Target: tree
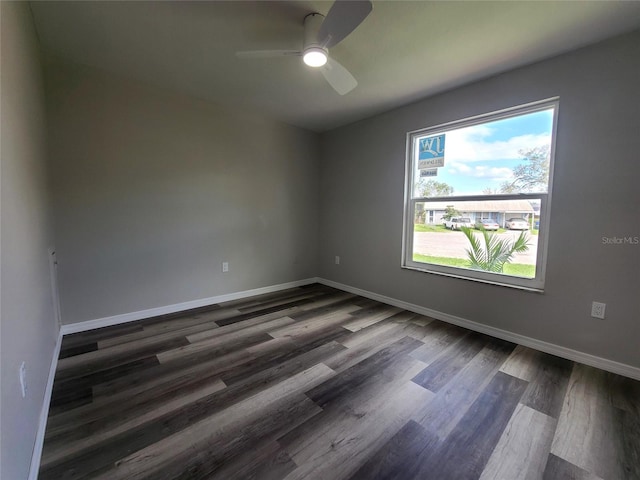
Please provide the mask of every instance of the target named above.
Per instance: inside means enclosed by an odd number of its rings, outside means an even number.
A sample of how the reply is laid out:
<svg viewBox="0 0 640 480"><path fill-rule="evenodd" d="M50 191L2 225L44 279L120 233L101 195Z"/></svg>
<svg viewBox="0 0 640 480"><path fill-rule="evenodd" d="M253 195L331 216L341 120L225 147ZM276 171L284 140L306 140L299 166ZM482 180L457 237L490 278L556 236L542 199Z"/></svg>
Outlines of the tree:
<svg viewBox="0 0 640 480"><path fill-rule="evenodd" d="M461 214L460 212L451 205L450 205L445 208L445 212L442 217L443 220L449 220L453 217L460 216Z"/></svg>
<svg viewBox="0 0 640 480"><path fill-rule="evenodd" d="M516 166L513 170L513 174L514 180L501 183L501 193L522 193L536 191L546 191L548 183L549 173L549 145L541 146L519 151L526 163Z"/></svg>
<svg viewBox="0 0 640 480"><path fill-rule="evenodd" d="M525 232L521 232L515 242L508 239L501 239L495 234L482 229L483 246L470 228L466 227L462 227L461 229L469 241L471 248L466 250L468 255L471 269L480 270L497 273L502 273L505 264L510 263L515 253L522 253L527 251L529 247L529 238Z"/></svg>
<svg viewBox="0 0 640 480"><path fill-rule="evenodd" d="M415 191L418 195L416 196L427 197L442 197L451 196L454 192L454 188L446 183L437 181L432 179L428 180L420 179L416 184Z"/></svg>

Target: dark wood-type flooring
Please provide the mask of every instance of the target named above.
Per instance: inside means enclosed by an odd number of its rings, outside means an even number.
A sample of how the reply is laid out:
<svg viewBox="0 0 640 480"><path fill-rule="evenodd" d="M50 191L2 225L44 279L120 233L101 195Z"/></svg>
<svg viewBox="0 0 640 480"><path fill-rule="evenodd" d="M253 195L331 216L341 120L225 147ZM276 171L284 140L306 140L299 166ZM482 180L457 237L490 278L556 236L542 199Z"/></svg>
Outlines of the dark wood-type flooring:
<svg viewBox="0 0 640 480"><path fill-rule="evenodd" d="M39 479L74 479L302 479L504 479L640 479L640 382L539 352L371 300L317 284L64 337L54 384Z"/></svg>

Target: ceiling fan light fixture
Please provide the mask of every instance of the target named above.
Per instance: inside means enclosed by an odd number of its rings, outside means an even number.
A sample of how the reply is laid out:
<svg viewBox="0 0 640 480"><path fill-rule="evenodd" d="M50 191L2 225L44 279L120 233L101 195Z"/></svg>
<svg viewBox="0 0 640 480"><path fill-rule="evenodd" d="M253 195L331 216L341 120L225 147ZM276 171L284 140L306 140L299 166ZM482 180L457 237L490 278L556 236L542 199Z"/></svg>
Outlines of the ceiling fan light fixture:
<svg viewBox="0 0 640 480"><path fill-rule="evenodd" d="M315 68L323 66L327 63L328 57L326 50L319 47L309 47L304 51L303 58L304 63L309 66Z"/></svg>

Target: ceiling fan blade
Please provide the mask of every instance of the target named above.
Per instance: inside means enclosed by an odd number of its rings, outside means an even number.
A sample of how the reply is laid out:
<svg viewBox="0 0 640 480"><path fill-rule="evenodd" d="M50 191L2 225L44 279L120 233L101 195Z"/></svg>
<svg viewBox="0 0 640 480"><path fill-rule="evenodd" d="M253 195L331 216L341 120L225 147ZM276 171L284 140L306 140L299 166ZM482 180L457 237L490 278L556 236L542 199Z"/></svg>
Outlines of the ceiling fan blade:
<svg viewBox="0 0 640 480"><path fill-rule="evenodd" d="M300 56L303 52L292 50L256 50L252 51L239 51L235 53L238 58L269 58L285 56Z"/></svg>
<svg viewBox="0 0 640 480"><path fill-rule="evenodd" d="M347 69L335 60L329 58L325 66L320 69L323 75L327 81L340 95L344 95L354 89L359 84Z"/></svg>
<svg viewBox="0 0 640 480"><path fill-rule="evenodd" d="M360 25L372 10L372 4L370 0L362 1L358 1L336 0L330 9L323 22L318 33L318 43L325 48L330 48L338 43L348 36L354 29Z"/></svg>

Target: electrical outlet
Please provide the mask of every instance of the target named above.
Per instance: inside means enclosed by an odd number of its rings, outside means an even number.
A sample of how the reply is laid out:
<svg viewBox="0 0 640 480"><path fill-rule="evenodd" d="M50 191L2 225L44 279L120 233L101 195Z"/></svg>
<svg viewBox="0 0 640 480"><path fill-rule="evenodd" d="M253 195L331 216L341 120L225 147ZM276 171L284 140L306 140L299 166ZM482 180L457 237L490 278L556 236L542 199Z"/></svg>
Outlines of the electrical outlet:
<svg viewBox="0 0 640 480"><path fill-rule="evenodd" d="M222 272L225 273L229 271L229 263L227 262L222 262Z"/></svg>
<svg viewBox="0 0 640 480"><path fill-rule="evenodd" d="M338 265L340 264L340 256L335 256L335 264Z"/></svg>
<svg viewBox="0 0 640 480"><path fill-rule="evenodd" d="M602 319L606 318L605 317L605 311L606 305L605 303L595 302L595 300L592 304L591 316L595 318Z"/></svg>
<svg viewBox="0 0 640 480"><path fill-rule="evenodd" d="M21 393L23 398L26 398L27 391L27 387L26 368L25 362L22 362L19 369L19 376L21 389Z"/></svg>

